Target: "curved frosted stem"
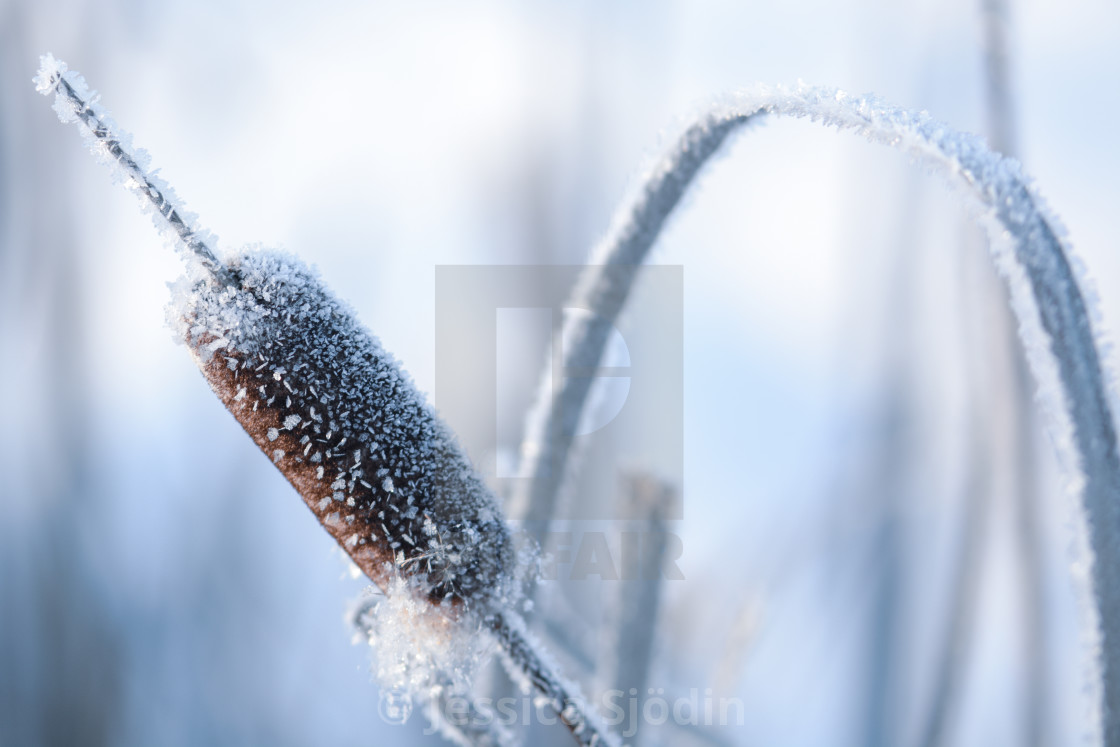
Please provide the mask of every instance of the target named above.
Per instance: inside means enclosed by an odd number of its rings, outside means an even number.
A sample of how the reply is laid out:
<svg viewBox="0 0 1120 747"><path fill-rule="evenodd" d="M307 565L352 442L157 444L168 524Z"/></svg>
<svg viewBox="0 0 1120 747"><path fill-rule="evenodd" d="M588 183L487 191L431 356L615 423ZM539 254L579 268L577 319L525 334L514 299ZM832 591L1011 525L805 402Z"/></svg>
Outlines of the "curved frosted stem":
<svg viewBox="0 0 1120 747"><path fill-rule="evenodd" d="M761 114L804 118L862 134L873 141L897 147L943 174L957 188L988 231L994 260L1009 286L1031 367L1041 388L1056 446L1080 495L1093 556L1092 591L1099 617L1102 737L1110 744L1120 744L1120 459L1110 398L1088 306L1059 223L1045 208L1017 162L992 151L976 136L960 133L926 115L891 106L874 97L854 97L834 89L803 87L794 90L762 89L718 106L691 127L646 181L636 200L620 214L611 233L592 258L593 263L577 287L571 304L593 310L560 337L574 342L564 356L564 365L584 368L598 364L606 341L605 331L622 309L637 271L667 218L706 159L715 152L732 130ZM587 380L567 379L555 392L543 391L522 450L532 476L519 504L522 518L549 518L570 455L573 435L587 397Z"/></svg>
<svg viewBox="0 0 1120 747"><path fill-rule="evenodd" d="M674 148L646 177L634 203L619 215L609 235L593 255L591 262L602 265L589 267L578 283L570 306L594 310L593 315L573 315L565 323L565 334L560 338L570 342L554 353L567 371L573 368L592 369L598 365L613 325L625 303L638 271L664 224L702 166L714 154L733 130L746 123L755 114L716 110L687 129ZM554 515L556 499L567 467L575 433L594 377L564 377L554 392L546 378L530 416L521 456L530 478L513 498L512 518L548 521ZM543 526L536 532L539 539L544 533Z"/></svg>

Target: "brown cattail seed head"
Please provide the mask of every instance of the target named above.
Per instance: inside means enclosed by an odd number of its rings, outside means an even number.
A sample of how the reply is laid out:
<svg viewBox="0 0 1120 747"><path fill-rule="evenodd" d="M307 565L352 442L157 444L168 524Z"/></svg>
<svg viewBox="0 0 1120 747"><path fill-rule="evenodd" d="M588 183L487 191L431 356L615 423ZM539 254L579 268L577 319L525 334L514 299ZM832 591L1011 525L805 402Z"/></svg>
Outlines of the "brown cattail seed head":
<svg viewBox="0 0 1120 747"><path fill-rule="evenodd" d="M390 354L356 320L351 310L331 295L312 270L293 257L271 252L252 252L227 264L237 281L229 286L211 278L181 282L174 292L170 318L216 394L262 450L284 474L325 527L369 578L385 591L404 580L412 596L449 607L486 613L511 601L513 553L509 532L494 500L447 428Z"/></svg>

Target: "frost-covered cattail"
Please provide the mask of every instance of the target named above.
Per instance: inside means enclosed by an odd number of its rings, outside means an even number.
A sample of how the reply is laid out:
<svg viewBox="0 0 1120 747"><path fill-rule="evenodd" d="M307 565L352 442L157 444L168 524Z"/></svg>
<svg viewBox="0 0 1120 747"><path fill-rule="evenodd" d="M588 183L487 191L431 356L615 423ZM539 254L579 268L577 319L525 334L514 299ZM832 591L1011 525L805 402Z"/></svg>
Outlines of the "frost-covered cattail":
<svg viewBox="0 0 1120 747"><path fill-rule="evenodd" d="M379 635L379 684L431 702L451 687L462 691L484 654L496 643L517 677L536 688L559 713L580 744L604 744L607 733L591 723L573 687L561 681L527 634L519 617L514 548L509 531L495 500L447 428L394 359L306 265L295 258L278 252L252 251L223 262L166 185L147 169L147 156L131 146L78 76L48 54L35 81L40 92L55 96L55 110L64 122L76 121L92 151L141 197L159 227L188 261L188 276L175 285L168 318L219 399L295 488L317 518L357 565L387 596L367 627Z"/></svg>
<svg viewBox="0 0 1120 747"><path fill-rule="evenodd" d="M369 578L384 589L397 577L405 579L413 593L436 604L490 610L508 603L514 558L509 532L493 499L450 433L395 361L301 261L277 252L246 253L226 265L239 281L228 285L213 277L180 283L173 296L171 319L217 396L292 484L325 527Z"/></svg>

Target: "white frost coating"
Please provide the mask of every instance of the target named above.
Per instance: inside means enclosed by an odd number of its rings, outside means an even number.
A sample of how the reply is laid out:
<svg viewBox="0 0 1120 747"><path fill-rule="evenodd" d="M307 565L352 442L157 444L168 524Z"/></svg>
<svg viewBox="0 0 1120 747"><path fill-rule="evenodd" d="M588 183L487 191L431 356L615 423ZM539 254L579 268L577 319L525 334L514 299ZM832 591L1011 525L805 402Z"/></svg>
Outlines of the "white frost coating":
<svg viewBox="0 0 1120 747"><path fill-rule="evenodd" d="M374 678L381 692L380 713L391 721L404 722L418 700L432 728L450 741L463 747L516 747L521 744L514 732L479 709L470 696L470 685L479 668L486 664L498 644L486 627L469 631L462 626L453 624L433 607L407 600L407 584L399 578L389 585L390 596L374 594L359 603L347 616L359 639L372 649ZM470 707L463 714L462 703Z"/></svg>
<svg viewBox="0 0 1120 747"><path fill-rule="evenodd" d="M364 612L359 626L366 632L373 651L375 679L382 690L406 693L423 700L435 700L446 691L457 694L466 693L479 666L487 660L496 645L487 630L478 624L471 626L451 621L441 609L417 600L411 595L407 580L397 576L385 591L386 595Z"/></svg>
<svg viewBox="0 0 1120 747"><path fill-rule="evenodd" d="M594 367L600 361L610 327L624 304L640 265L693 178L731 131L758 116L768 114L805 118L861 134L873 141L899 148L945 176L989 233L993 258L1009 286L1029 362L1039 385L1040 399L1058 455L1069 477L1069 493L1081 498L1083 533L1075 541L1082 546L1097 608L1086 606L1092 660L1101 666L1091 674L1091 699L1101 707L1092 720L1103 729L1096 739L1120 745L1120 470L1114 413L1118 411L1114 381L1102 364L1102 354L1109 349L1100 327L1094 291L1065 239L1065 231L1044 204L1017 161L993 153L979 137L958 132L926 115L899 109L871 96L851 96L839 90L802 86L796 89L762 88L736 96L710 110L685 132L674 149L647 175L634 201L618 213L606 238L597 248L568 305L593 311L573 319L560 337L576 341L564 355L564 367ZM518 517L549 519L570 458L572 438L587 400L587 379L568 378L554 395L542 386L529 421L521 455L531 479L514 504Z"/></svg>
<svg viewBox="0 0 1120 747"><path fill-rule="evenodd" d="M76 123L85 143L97 160L110 168L115 181L122 184L139 196L143 210L149 214L162 237L188 260L188 265L216 275L225 283L231 280L215 254L216 237L196 226L197 216L184 210L182 202L171 187L150 168L150 158L144 150L132 147L132 136L119 128L99 102L100 96L89 89L82 75L48 53L42 56L40 69L33 80L37 91L47 96L54 95L53 109L63 123Z"/></svg>
<svg viewBox="0 0 1120 747"><path fill-rule="evenodd" d="M617 747L621 742L607 730L581 693L577 685L559 676L560 667L539 642L526 628L524 620L518 615L509 613L494 621L492 631L501 644L500 652L504 666L511 679L526 693L535 688L545 703L562 716L572 734L581 745Z"/></svg>

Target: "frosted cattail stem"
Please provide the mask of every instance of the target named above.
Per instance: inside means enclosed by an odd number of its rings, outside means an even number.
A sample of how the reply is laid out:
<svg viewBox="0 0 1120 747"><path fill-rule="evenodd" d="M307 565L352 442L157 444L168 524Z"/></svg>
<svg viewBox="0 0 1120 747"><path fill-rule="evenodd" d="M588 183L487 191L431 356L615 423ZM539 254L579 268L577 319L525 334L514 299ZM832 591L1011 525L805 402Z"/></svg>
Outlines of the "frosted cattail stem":
<svg viewBox="0 0 1120 747"><path fill-rule="evenodd" d="M979 137L959 132L925 114L897 108L873 96L852 96L836 89L801 86L795 89L765 88L740 95L716 107L691 128L647 180L637 199L619 213L613 230L592 256L593 265L575 290L573 304L593 312L583 319L604 320L565 330L572 352L570 365L596 365L606 344L605 324L614 319L624 305L636 271L632 266L644 261L666 219L706 159L716 152L731 130L762 114L803 118L864 135L875 142L896 147L946 176L987 230L994 262L1008 285L1027 356L1039 387L1058 455L1070 477L1071 490L1079 495L1088 543L1084 565L1091 565L1091 607L1094 667L1100 666L1089 687L1099 688L1101 738L1108 744L1120 744L1120 464L1112 396L1102 362L1083 283L1058 219L1048 211L1018 162L991 151ZM520 501L520 517L548 519L569 458L573 436L587 398L587 387L570 377L555 393L542 388L521 450L530 475L529 488Z"/></svg>
<svg viewBox="0 0 1120 747"><path fill-rule="evenodd" d="M564 681L556 675L557 666L544 660L538 646L531 639L525 629L524 623L519 617L502 614L496 614L489 619L490 628L501 643L513 680L524 679L546 698L550 707L558 713L562 722L579 744L589 747L618 744L604 728L590 718L591 712L573 685Z"/></svg>
<svg viewBox="0 0 1120 747"><path fill-rule="evenodd" d="M66 64L48 54L43 56L39 73L34 81L40 94L55 96L55 110L63 122L76 121L89 142L92 151L102 160L117 167L121 178L149 202L153 218L161 229L167 230L187 250L196 257L200 265L228 285L236 281L231 273L219 260L207 237L193 225L193 217L183 211L169 186L147 168L147 153L131 148L131 136L118 128L99 103L99 96L88 89L82 76L75 71L69 71Z"/></svg>
<svg viewBox="0 0 1120 747"><path fill-rule="evenodd" d="M39 91L56 94L55 109L64 122L77 121L93 150L129 187L141 189L160 226L204 272L193 272L174 286L168 319L220 401L298 492L310 510L361 571L386 594L367 617L378 639L376 676L382 688L431 703L449 690L464 692L496 639L506 656L558 711L580 745L610 744L607 732L593 725L573 687L563 682L527 637L514 612L521 600L515 577L516 556L508 527L494 498L447 427L400 366L310 268L294 257L269 251L245 252L221 264L166 185L147 170L147 154L130 151L128 140L109 120L78 74L48 55L36 80Z"/></svg>

